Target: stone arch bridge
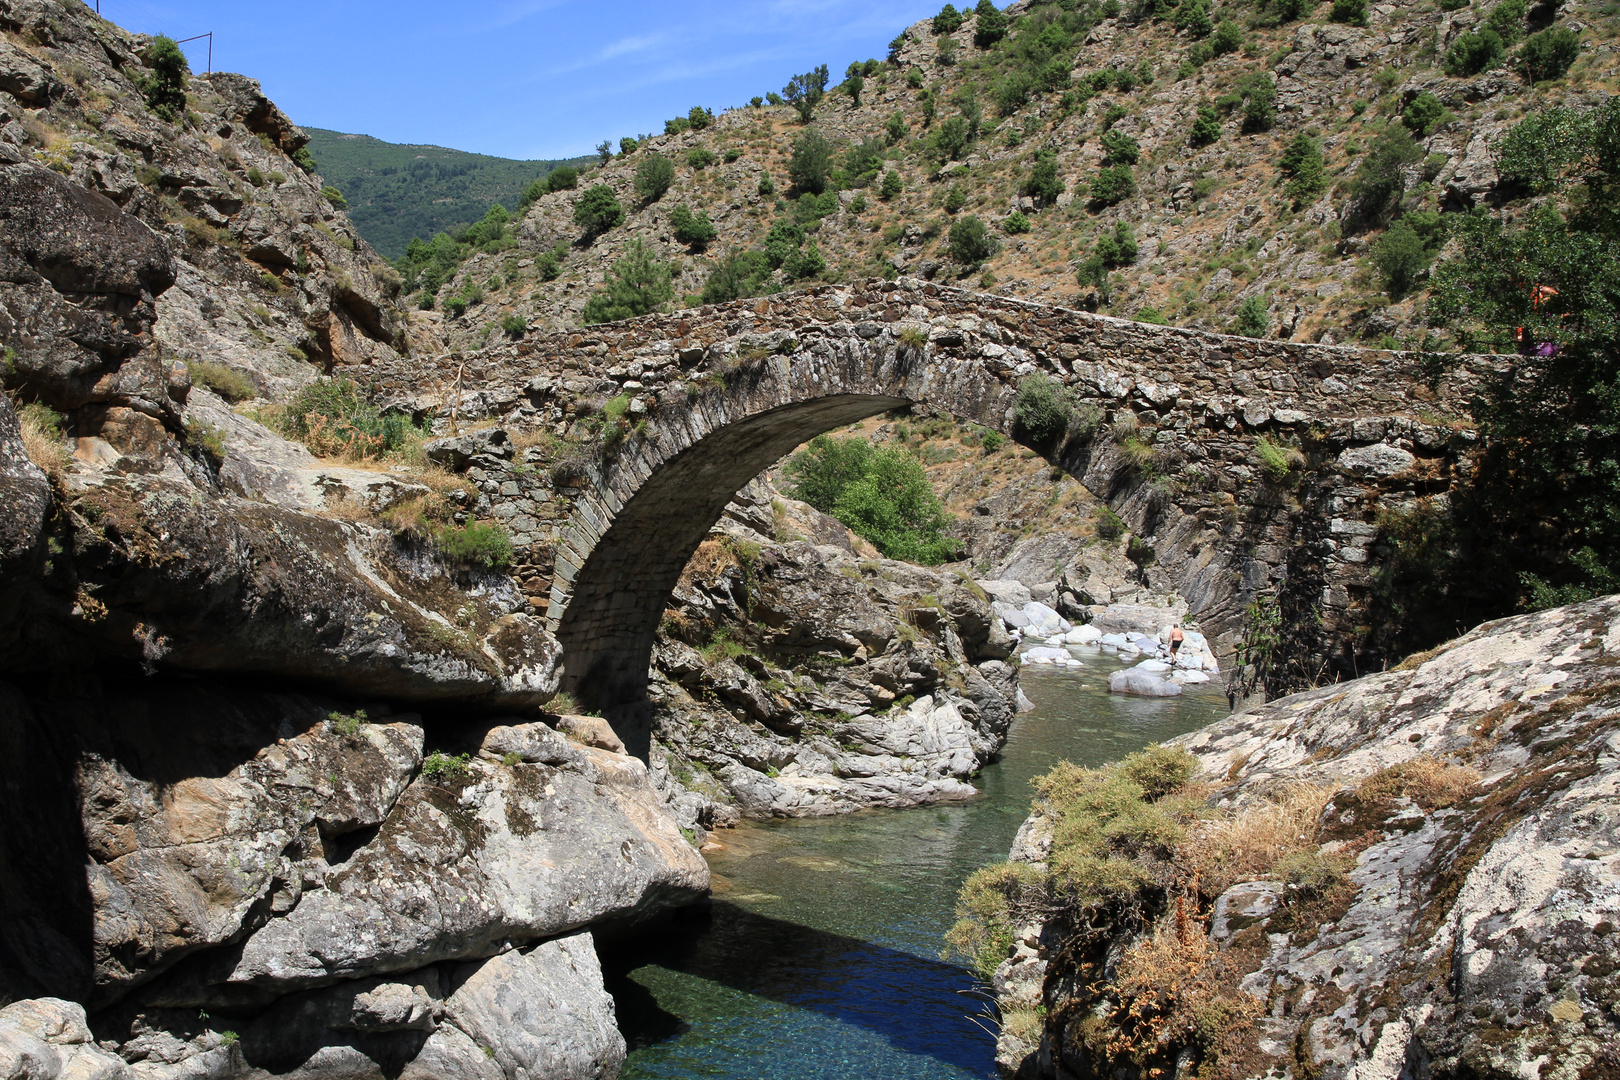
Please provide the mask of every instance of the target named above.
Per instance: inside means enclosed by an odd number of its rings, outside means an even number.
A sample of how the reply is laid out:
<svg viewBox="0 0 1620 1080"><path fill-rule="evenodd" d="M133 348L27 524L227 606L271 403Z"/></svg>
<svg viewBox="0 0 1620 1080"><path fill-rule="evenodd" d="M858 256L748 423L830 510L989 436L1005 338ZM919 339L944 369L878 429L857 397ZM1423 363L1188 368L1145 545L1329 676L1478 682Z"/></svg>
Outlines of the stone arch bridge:
<svg viewBox="0 0 1620 1080"><path fill-rule="evenodd" d="M631 394L630 419L647 421L638 432L601 451L571 493L571 514L553 528L547 622L564 647L565 682L581 703L628 719L645 696L650 652L663 610L686 562L738 489L804 440L871 415L910 405L975 422L1023 441L1012 416L1019 380L1038 371L1061 382L1102 421L1094 435L1035 448L1106 500L1153 549L1155 583L1178 589L1220 647L1233 648L1245 606L1254 595L1286 592L1313 617L1324 668L1354 663L1355 627L1366 611L1375 504L1442 493L1472 438L1461 403L1468 370L1432 385L1410 354L1239 338L1125 321L904 279L841 285L595 327L544 333L472 354L450 354L374 372L382 401L469 417L495 417L511 431L556 424L581 399ZM1289 475L1277 479L1258 452L1260 441L1303 450Z"/></svg>

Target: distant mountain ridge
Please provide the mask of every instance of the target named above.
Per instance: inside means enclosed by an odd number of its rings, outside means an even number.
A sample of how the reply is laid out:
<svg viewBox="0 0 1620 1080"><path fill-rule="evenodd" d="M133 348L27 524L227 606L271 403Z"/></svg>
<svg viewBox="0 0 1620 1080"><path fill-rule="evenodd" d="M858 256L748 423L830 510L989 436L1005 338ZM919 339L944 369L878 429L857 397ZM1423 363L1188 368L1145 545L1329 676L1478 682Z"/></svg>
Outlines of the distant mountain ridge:
<svg viewBox="0 0 1620 1080"><path fill-rule="evenodd" d="M306 127L311 150L325 179L342 192L349 205L349 216L370 244L390 259L401 256L412 237L428 238L441 231L480 220L495 202L515 210L526 185L563 164L575 164L595 157L560 160L515 160L430 145L394 144L370 136Z"/></svg>

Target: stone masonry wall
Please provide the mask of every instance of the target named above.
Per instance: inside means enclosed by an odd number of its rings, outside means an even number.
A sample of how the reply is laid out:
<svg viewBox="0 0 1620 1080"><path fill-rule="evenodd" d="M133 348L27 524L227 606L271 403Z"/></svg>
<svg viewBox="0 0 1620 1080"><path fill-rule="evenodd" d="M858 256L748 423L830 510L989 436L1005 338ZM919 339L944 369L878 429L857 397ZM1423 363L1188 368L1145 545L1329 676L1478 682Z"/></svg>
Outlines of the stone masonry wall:
<svg viewBox="0 0 1620 1080"><path fill-rule="evenodd" d="M1027 442L1013 420L1017 383L1037 371L1060 381L1098 424L1077 425L1060 445L1037 448L1112 504L1138 538L1144 577L1183 593L1221 651L1232 652L1250 599L1287 593L1290 610L1309 613L1321 670L1351 669L1366 637L1376 511L1446 494L1474 438L1462 403L1487 357L1432 383L1411 354L1239 338L1136 323L906 279L841 285L534 337L484 350L374 365L375 389L383 403L458 423L494 420L507 429L579 438L579 420L612 396L629 395L627 421L646 423L626 439L598 446L576 471L523 468L550 460L554 450L526 449L514 464L487 455L474 464L485 495L475 513L505 521L526 553L525 584L568 651L569 686L605 708L636 698L644 684L647 651L674 577L734 491L758 471L812 435L906 403L984 424Z"/></svg>

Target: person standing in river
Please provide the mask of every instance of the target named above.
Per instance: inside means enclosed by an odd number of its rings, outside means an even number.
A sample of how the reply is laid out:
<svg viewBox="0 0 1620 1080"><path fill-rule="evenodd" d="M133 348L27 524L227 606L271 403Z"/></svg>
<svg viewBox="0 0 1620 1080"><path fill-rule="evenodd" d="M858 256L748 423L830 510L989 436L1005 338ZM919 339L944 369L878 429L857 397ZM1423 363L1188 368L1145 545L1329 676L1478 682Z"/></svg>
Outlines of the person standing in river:
<svg viewBox="0 0 1620 1080"><path fill-rule="evenodd" d="M1173 624L1169 636L1170 660L1173 667L1176 662L1179 650L1186 636L1179 624Z"/></svg>

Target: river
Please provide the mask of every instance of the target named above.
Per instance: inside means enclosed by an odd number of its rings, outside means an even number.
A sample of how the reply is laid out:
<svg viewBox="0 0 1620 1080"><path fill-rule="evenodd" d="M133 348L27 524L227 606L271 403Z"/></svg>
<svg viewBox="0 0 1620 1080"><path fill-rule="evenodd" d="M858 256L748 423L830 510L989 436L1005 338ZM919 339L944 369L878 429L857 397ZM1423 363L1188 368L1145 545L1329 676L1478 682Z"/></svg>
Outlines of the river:
<svg viewBox="0 0 1620 1080"><path fill-rule="evenodd" d="M655 940L644 939L608 958L609 982L631 1050L625 1080L704 1078L747 1080L981 1080L995 1076L993 1026L984 989L959 961L941 959L942 935L950 925L957 888L973 870L1005 856L1033 797L1029 781L1062 759L1098 766L1148 744L1190 731L1228 712L1219 681L1169 700L1109 696L1105 680L1118 661L1087 649L1084 669L1063 672L1027 665L1022 686L1036 708L1016 721L1000 760L982 770L979 798L964 803L836 817L749 824L716 835L726 849L711 855L714 903L707 912L691 912Z"/></svg>

